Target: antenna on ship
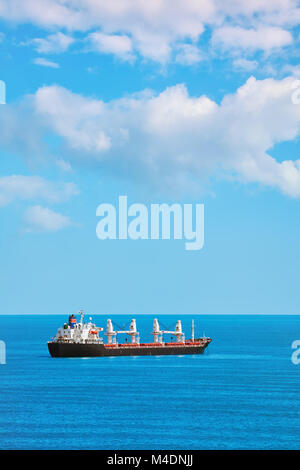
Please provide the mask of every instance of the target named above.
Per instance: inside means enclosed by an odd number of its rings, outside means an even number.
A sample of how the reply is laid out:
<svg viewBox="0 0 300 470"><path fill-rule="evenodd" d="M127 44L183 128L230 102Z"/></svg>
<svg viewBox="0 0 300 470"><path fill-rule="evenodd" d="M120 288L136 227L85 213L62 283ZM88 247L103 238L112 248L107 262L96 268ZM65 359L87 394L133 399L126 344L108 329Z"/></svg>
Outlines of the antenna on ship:
<svg viewBox="0 0 300 470"><path fill-rule="evenodd" d="M80 318L80 323L83 324L83 320L84 316L83 310L79 310Z"/></svg>
<svg viewBox="0 0 300 470"><path fill-rule="evenodd" d="M192 340L194 343L194 318L192 321Z"/></svg>

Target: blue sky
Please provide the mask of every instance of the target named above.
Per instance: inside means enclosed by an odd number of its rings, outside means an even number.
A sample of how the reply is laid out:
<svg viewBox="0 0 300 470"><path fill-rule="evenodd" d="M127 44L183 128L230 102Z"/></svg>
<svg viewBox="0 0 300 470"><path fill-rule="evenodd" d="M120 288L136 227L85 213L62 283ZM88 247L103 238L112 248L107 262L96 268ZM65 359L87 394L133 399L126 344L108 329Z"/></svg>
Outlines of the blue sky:
<svg viewBox="0 0 300 470"><path fill-rule="evenodd" d="M238 313L299 314L300 297L298 285L300 225L299 216L300 177L299 142L300 105L298 99L300 2L292 0L256 1L207 2L156 0L152 2L122 1L42 0L38 1L0 0L0 79L5 81L7 89L6 105L0 105L0 239L1 261L0 273L1 313L69 313L82 308L91 313L131 314ZM205 247L199 252L185 251L183 240L99 240L96 236L96 208L102 201L117 205L118 195L128 195L128 203L205 203Z"/></svg>

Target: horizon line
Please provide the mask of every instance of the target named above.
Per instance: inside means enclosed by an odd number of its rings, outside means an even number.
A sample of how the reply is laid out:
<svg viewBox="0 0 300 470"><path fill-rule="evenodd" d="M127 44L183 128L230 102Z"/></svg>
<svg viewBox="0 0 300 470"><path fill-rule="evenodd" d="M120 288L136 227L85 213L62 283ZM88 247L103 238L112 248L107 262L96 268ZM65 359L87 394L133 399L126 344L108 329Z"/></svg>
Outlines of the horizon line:
<svg viewBox="0 0 300 470"><path fill-rule="evenodd" d="M295 316L300 315L300 313L84 313L84 315L88 315L90 316L94 315L109 316L107 315L113 316L117 315L130 316L134 315L138 316L147 315L154 315L158 316L163 315L176 315L181 316L179 315L185 316L189 315L201 316L205 315L208 316L215 316L219 315L226 316L258 316ZM71 313L0 313L0 316L45 316L64 315L68 315ZM80 313L77 312L76 315Z"/></svg>

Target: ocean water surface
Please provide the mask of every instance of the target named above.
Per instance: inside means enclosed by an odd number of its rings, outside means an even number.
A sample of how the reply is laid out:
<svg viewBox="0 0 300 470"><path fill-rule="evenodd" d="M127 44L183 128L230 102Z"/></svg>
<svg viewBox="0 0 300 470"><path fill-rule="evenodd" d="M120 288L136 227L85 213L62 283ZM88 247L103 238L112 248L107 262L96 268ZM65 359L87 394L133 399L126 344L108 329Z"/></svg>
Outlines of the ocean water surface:
<svg viewBox="0 0 300 470"><path fill-rule="evenodd" d="M300 367L291 362L291 343L300 337L300 316L252 316L206 315L181 317L186 337L190 337L191 319L195 319L196 337L204 333L214 339L204 354L192 356L90 358L50 358L47 348L47 342L68 318L60 315L38 316L0 316L0 337L6 344L7 363L0 366L0 449L156 449L300 449ZM153 316L143 315L136 317L142 341L151 340ZM174 327L178 316L158 316L165 325ZM93 319L98 326L105 326L107 316L94 315ZM131 317L111 316L119 324L129 323Z"/></svg>

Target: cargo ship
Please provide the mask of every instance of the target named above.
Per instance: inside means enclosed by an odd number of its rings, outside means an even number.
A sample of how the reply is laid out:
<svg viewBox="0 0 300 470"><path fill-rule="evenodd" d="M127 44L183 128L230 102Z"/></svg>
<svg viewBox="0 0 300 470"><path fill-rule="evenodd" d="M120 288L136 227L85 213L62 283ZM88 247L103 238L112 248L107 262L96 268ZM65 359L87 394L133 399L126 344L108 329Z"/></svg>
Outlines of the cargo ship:
<svg viewBox="0 0 300 470"><path fill-rule="evenodd" d="M107 319L106 332L107 340L104 344L103 338L100 335L104 328L96 326L90 317L88 322L84 322L84 316L82 311L80 311L80 321L77 321L76 315L70 315L67 323L60 327L52 340L48 342L48 348L52 357L99 357L122 356L145 356L202 354L212 340L211 338L204 337L194 338L194 321L192 321L192 333L191 338L186 340L182 328L181 320L178 320L174 330L161 330L159 324L158 319L154 318L152 336L153 334L153 342L147 343L141 343L137 329L136 320L132 318L129 329L115 330L111 319ZM125 343L119 343L116 338L121 334L127 335ZM171 334L171 341L165 342L163 336L167 334ZM177 338L174 342L172 337ZM131 338L128 342L127 337Z"/></svg>

